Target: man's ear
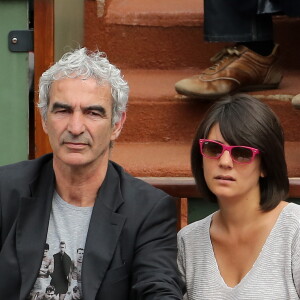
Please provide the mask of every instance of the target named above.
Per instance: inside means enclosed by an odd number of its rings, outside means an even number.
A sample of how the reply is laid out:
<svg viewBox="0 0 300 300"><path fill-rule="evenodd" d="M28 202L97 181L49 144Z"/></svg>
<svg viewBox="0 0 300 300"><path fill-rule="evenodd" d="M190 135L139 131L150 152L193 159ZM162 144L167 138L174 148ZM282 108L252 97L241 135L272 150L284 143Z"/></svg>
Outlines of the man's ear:
<svg viewBox="0 0 300 300"><path fill-rule="evenodd" d="M111 137L111 141L113 141L117 139L121 132L126 119L126 112L123 112L121 116L121 119L116 123L115 124L113 127L113 129Z"/></svg>
<svg viewBox="0 0 300 300"><path fill-rule="evenodd" d="M42 118L42 127L45 133L48 134L47 125L46 121Z"/></svg>

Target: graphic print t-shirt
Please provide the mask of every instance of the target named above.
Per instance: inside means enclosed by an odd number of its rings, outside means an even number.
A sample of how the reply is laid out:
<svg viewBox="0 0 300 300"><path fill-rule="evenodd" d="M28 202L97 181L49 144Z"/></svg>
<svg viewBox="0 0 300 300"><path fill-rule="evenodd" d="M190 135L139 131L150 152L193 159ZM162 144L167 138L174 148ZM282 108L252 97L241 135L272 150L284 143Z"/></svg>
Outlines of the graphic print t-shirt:
<svg viewBox="0 0 300 300"><path fill-rule="evenodd" d="M84 250L87 233L93 207L80 207L71 205L66 202L55 192L53 198L46 243L44 249L44 253L39 273L35 283L27 299L36 300L50 299L55 300L61 299L68 300L78 300L82 299L82 289L81 272L84 255Z"/></svg>

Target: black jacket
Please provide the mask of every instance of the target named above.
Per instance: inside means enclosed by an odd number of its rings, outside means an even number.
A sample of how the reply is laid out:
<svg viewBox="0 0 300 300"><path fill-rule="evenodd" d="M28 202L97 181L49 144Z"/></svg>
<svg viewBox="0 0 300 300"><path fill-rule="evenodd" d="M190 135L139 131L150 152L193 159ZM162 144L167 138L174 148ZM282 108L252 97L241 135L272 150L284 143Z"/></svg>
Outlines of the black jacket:
<svg viewBox="0 0 300 300"><path fill-rule="evenodd" d="M150 299L182 299L181 285L177 270L176 261L177 250L176 243L176 208L174 199L163 192L125 173L121 167L114 163L109 162L108 170L104 181L99 191L93 210L85 247L85 257L82 268L83 296L85 300L99 299L103 300ZM26 298L36 280L42 259L45 244L54 188L55 178L52 166L52 155L48 154L36 160L22 162L0 168L0 291L1 299L14 300L21 300Z"/></svg>

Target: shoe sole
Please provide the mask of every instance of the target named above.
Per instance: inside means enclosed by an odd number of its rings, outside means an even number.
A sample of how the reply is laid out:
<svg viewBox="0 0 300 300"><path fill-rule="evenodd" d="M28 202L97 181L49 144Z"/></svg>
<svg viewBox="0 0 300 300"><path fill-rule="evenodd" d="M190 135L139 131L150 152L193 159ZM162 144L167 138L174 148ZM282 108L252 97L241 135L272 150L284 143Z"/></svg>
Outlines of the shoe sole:
<svg viewBox="0 0 300 300"><path fill-rule="evenodd" d="M278 89L280 82L278 83L271 84L259 85L247 86L241 87L237 90L245 92L250 91L258 91L263 90Z"/></svg>
<svg viewBox="0 0 300 300"><path fill-rule="evenodd" d="M178 89L175 88L175 89L178 94L192 98L196 98L206 100L213 100L221 97L225 95L227 94L222 94L216 95L218 94L208 95L200 94L189 91Z"/></svg>
<svg viewBox="0 0 300 300"><path fill-rule="evenodd" d="M257 85L247 86L241 87L228 93L214 94L200 94L176 88L175 89L178 94L186 96L193 98L203 99L212 100L217 99L226 95L235 93L240 92L248 92L266 90L277 89L279 86L280 82L277 82L279 83Z"/></svg>

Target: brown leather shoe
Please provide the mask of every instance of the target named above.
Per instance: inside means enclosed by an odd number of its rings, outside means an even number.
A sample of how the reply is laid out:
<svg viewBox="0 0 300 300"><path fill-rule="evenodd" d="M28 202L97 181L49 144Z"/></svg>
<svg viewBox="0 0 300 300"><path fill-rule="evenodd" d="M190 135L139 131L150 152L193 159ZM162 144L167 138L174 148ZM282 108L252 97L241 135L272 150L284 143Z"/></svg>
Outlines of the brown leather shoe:
<svg viewBox="0 0 300 300"><path fill-rule="evenodd" d="M292 102L291 100L293 106L295 107L293 108L300 109L300 94L297 95L296 95L292 98Z"/></svg>
<svg viewBox="0 0 300 300"><path fill-rule="evenodd" d="M204 70L202 74L181 80L176 83L175 88L178 93L189 96L195 96L199 98L216 98L238 91L249 91L271 89L277 89L282 78L282 72L278 65L279 51L279 45L276 44L272 52L269 56L262 56L252 51L248 48L242 45L237 46L225 48L211 59L214 65Z"/></svg>

